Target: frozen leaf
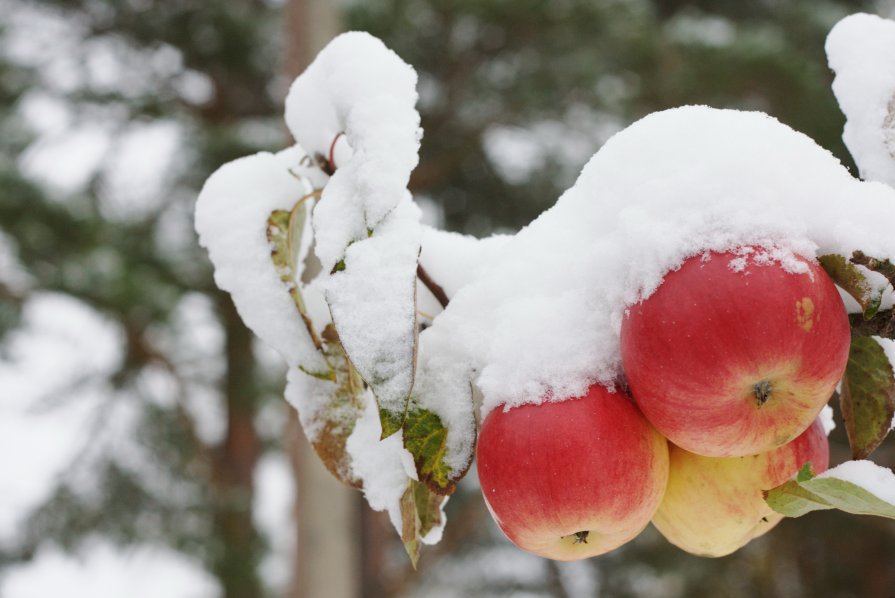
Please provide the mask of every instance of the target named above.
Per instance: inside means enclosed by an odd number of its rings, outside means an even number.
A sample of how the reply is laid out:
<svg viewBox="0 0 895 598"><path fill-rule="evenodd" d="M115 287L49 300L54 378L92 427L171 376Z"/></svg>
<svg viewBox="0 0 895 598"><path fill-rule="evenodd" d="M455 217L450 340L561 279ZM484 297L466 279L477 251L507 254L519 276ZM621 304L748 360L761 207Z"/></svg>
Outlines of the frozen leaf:
<svg viewBox="0 0 895 598"><path fill-rule="evenodd" d="M874 289L860 269L840 255L834 254L828 254L818 258L821 265L834 282L853 297L859 304L866 319L872 318L879 310L885 288Z"/></svg>
<svg viewBox="0 0 895 598"><path fill-rule="evenodd" d="M803 474L804 470L794 479L764 493L765 500L772 509L788 517L798 517L815 510L838 509L849 513L861 515L873 515L895 519L895 475L889 470L867 461L850 461L830 470L816 477Z"/></svg>
<svg viewBox="0 0 895 598"><path fill-rule="evenodd" d="M401 498L401 510L402 528L401 533L402 541L415 569L418 561L421 541L434 529L443 525L443 515L442 508L446 497L432 492L427 485L410 479L408 486Z"/></svg>
<svg viewBox="0 0 895 598"><path fill-rule="evenodd" d="M895 412L895 377L892 366L882 346L872 337L853 337L846 372L842 382L840 397L840 403L854 459L863 459L873 452L885 438L891 428L893 416Z"/></svg>

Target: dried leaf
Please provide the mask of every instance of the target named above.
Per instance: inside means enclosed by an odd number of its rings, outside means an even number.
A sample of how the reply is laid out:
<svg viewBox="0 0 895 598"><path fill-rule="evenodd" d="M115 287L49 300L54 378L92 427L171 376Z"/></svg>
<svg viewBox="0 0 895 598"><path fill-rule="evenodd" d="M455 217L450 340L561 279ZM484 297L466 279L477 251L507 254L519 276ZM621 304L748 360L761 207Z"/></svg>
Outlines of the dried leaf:
<svg viewBox="0 0 895 598"><path fill-rule="evenodd" d="M443 521L442 506L447 497L431 492L427 485L410 479L409 484L402 497L400 503L402 519L402 541L414 568L416 568L419 556L421 540L433 529L442 525Z"/></svg>
<svg viewBox="0 0 895 598"><path fill-rule="evenodd" d="M326 420L322 430L315 438L312 445L324 464L337 479L351 486L360 487L362 483L354 477L351 469L350 456L345 449L347 440L351 434L358 419L362 416L364 405L362 394L364 390L364 382L347 357L332 324L328 324L323 333L323 337L326 341L326 354L329 362L333 367L334 378L328 404L324 411Z"/></svg>
<svg viewBox="0 0 895 598"><path fill-rule="evenodd" d="M895 374L883 348L873 337L853 337L846 372L842 382L840 397L840 402L846 428L854 459L863 459L873 452L889 433L895 411Z"/></svg>
<svg viewBox="0 0 895 598"><path fill-rule="evenodd" d="M272 246L271 253L271 259L282 281L289 293L303 321L314 344L318 350L323 351L322 343L309 316L297 282L301 274L298 254L307 216L307 208L304 204L303 200L299 200L291 211L279 210L273 211L268 219L267 232L267 237Z"/></svg>

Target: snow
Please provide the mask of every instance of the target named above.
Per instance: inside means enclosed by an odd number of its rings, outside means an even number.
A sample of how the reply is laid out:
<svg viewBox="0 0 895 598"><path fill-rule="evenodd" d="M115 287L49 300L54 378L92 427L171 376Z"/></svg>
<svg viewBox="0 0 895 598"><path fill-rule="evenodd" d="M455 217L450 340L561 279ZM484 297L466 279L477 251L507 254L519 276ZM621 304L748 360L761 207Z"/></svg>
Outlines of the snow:
<svg viewBox="0 0 895 598"><path fill-rule="evenodd" d="M10 567L0 581L0 594L8 598L38 598L64 595L70 598L103 598L117 596L126 596L134 598L149 598L160 596L175 598L207 598L218 595L221 589L213 577L196 561L172 550L146 545L124 550L107 542L93 540L81 549L77 555L72 556L55 547L41 549L30 563Z"/></svg>
<svg viewBox="0 0 895 598"><path fill-rule="evenodd" d="M293 84L286 100L286 121L294 136L311 155L329 156L332 143L338 138L336 148L343 151L333 157L337 171L327 185L314 214L317 254L328 273L342 257L349 244L363 239L404 197L410 173L417 164L421 134L420 119L415 107L417 99L415 71L375 37L361 32L351 32L335 38Z"/></svg>
<svg viewBox="0 0 895 598"><path fill-rule="evenodd" d="M303 152L296 146L275 154L261 153L231 162L218 169L205 183L196 205L196 225L200 244L207 248L215 269L215 282L220 288L229 292L243 320L259 337L278 351L290 366L300 365L307 371L320 372L328 369L323 358L314 345L305 325L270 258L271 248L267 238L267 220L274 210L290 210L297 201L311 191L307 182L292 173L302 170L300 164Z"/></svg>
<svg viewBox="0 0 895 598"><path fill-rule="evenodd" d="M405 198L385 219L372 236L349 246L344 257L345 269L330 276L322 285L343 346L360 374L372 385L380 407L392 413L403 413L413 382L413 364L415 349L415 284L421 232L419 222L421 212L405 191Z"/></svg>
<svg viewBox="0 0 895 598"><path fill-rule="evenodd" d="M741 257L763 265L775 260L795 271L794 254L809 258L828 253L850 254L856 248L878 257L895 256L895 240L887 229L895 217L895 191L883 185L856 181L833 156L809 139L764 114L690 106L650 115L613 137L588 163L575 185L549 210L504 244L453 297L449 306L421 336L419 384L438 394L430 401L451 430L462 430L463 412L457 408L460 381L446 378L471 376L483 396L483 415L499 405L510 406L581 395L594 382L613 387L620 373L618 333L625 308L653 292L666 273L690 256L750 245L763 249ZM459 456L472 439L454 437L448 456ZM878 214L872 221L857 218L862 213ZM427 385L425 375L439 379Z"/></svg>
<svg viewBox="0 0 895 598"><path fill-rule="evenodd" d="M868 460L856 460L843 463L820 474L816 477L838 479L850 482L861 487L885 502L895 505L895 474L889 469L878 465Z"/></svg>
<svg viewBox="0 0 895 598"><path fill-rule="evenodd" d="M847 118L843 139L859 167L862 178L895 185L895 21L860 13L843 18L830 32L825 45L829 64L836 75L833 85L833 90L841 108Z"/></svg>
<svg viewBox="0 0 895 598"><path fill-rule="evenodd" d="M413 458L403 445L403 437L401 431L380 441L382 430L376 403L371 395L366 393L365 411L357 421L354 429L346 444L347 451L351 457L353 472L363 480L363 493L370 507L378 511L387 511L390 521L400 535L402 531L402 518L400 508L400 501L410 481L418 479ZM432 529L425 537L421 538L423 542L433 544L439 541L446 520L442 512L441 526Z"/></svg>
<svg viewBox="0 0 895 598"><path fill-rule="evenodd" d="M820 419L826 436L829 436L832 431L837 427L834 418L834 411L830 405L825 405L818 416Z"/></svg>

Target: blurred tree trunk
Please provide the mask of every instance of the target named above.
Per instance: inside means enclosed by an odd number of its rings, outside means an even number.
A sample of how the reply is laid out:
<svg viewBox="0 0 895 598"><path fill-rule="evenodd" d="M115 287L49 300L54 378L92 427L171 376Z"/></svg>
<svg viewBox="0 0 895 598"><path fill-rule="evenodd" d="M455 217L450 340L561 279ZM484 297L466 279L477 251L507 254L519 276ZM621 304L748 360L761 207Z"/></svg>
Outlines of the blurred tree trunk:
<svg viewBox="0 0 895 598"><path fill-rule="evenodd" d="M287 594L288 598L354 598L360 595L361 532L359 493L335 480L320 462L302 432L295 412L290 409L285 446L289 453L297 487L295 508L297 541L293 567L293 577ZM338 4L329 0L288 0L284 8L284 41L283 71L288 84L304 70L314 57L342 28Z"/></svg>
<svg viewBox="0 0 895 598"><path fill-rule="evenodd" d="M260 449L260 442L255 425L256 405L255 363L252 347L252 333L246 328L228 296L219 293L219 310L225 327L227 372L224 390L227 415L227 428L223 443L215 450L212 465L213 517L215 544L212 548L212 567L222 586L224 598L253 598L263 595L262 586L257 570L261 548L259 535L253 521L254 471Z"/></svg>

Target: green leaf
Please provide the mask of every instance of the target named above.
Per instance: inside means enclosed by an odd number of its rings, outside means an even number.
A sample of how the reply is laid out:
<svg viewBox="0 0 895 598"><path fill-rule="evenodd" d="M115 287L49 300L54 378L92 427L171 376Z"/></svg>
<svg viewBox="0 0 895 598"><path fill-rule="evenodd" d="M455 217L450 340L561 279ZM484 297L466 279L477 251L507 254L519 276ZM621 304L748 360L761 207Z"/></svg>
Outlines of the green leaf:
<svg viewBox="0 0 895 598"><path fill-rule="evenodd" d="M874 289L862 271L843 256L835 254L829 254L818 258L819 262L833 281L837 285L847 292L860 304L865 318L869 320L876 314L880 307L885 287Z"/></svg>
<svg viewBox="0 0 895 598"><path fill-rule="evenodd" d="M841 385L840 402L846 428L854 459L864 459L878 447L890 431L893 417L895 413L895 374L883 348L873 337L853 337L846 372Z"/></svg>
<svg viewBox="0 0 895 598"><path fill-rule="evenodd" d="M403 434L404 446L413 456L420 482L424 482L433 491L439 494L446 495L451 494L455 489L456 481L451 479L452 468L443 462L446 451L448 430L444 427L440 418L430 410L413 406L407 412L403 426Z"/></svg>
<svg viewBox="0 0 895 598"><path fill-rule="evenodd" d="M400 505L402 520L402 541L415 570L419 558L421 539L427 535L431 530L443 524L442 506L447 497L432 492L426 484L413 480L409 480L408 486L401 498Z"/></svg>
<svg viewBox="0 0 895 598"><path fill-rule="evenodd" d="M866 488L852 482L837 478L834 470L829 471L830 477L790 480L779 486L763 493L767 504L777 512L789 517L799 517L809 512L820 510L836 509L853 514L878 516L895 519L895 505L880 498ZM888 471L889 483L895 484L895 475Z"/></svg>
<svg viewBox="0 0 895 598"><path fill-rule="evenodd" d="M802 467L797 473L796 477L796 481L803 482L812 479L816 475L812 465L809 461L802 466Z"/></svg>

